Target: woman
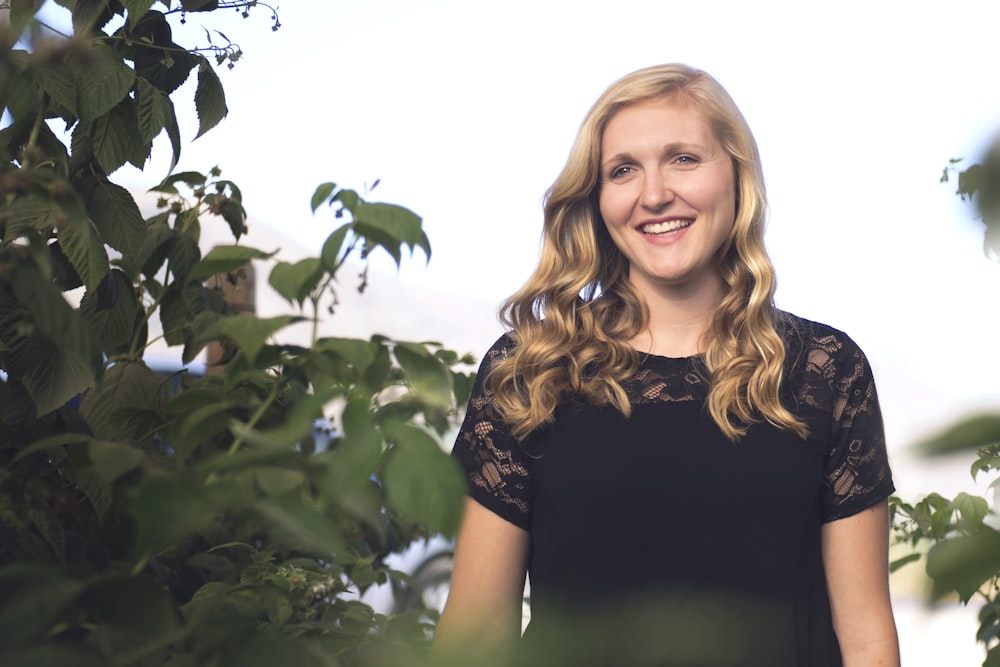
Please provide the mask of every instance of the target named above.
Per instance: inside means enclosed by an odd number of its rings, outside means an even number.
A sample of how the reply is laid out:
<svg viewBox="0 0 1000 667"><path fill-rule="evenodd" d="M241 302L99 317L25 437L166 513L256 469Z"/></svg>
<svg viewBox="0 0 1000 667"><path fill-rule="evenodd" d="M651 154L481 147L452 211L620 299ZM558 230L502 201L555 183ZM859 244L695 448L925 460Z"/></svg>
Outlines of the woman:
<svg viewBox="0 0 1000 667"><path fill-rule="evenodd" d="M458 537L451 595L434 643L439 654L472 649L477 661L515 651L517 665L674 665L847 666L899 665L898 646L888 592L887 498L893 491L874 383L865 357L845 333L775 310L775 275L763 245L765 209L764 183L756 144L740 111L722 87L706 73L678 64L635 71L614 84L598 99L584 121L565 168L547 194L541 259L528 284L506 302L501 317L510 330L486 354L454 452L470 479L470 495ZM525 573L530 570L532 619L522 642L517 641Z"/></svg>

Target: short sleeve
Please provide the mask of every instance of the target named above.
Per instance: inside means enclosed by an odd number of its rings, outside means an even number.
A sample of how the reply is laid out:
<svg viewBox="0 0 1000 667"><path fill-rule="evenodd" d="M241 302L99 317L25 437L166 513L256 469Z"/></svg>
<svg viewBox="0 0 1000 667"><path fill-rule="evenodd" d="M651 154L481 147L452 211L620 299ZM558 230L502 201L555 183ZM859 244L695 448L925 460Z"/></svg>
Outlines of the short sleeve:
<svg viewBox="0 0 1000 667"><path fill-rule="evenodd" d="M486 377L493 362L507 356L513 344L509 337L504 336L494 344L484 357L475 381L464 420L451 454L459 461L467 476L470 497L502 518L525 530L530 530L531 517L530 484L532 458L526 455L512 435L485 383Z"/></svg>
<svg viewBox="0 0 1000 667"><path fill-rule="evenodd" d="M827 337L817 339L809 352L810 363L829 382L831 419L823 494L823 520L827 522L851 516L887 498L895 490L888 461L882 417L871 367L861 349L846 335L837 332Z"/></svg>

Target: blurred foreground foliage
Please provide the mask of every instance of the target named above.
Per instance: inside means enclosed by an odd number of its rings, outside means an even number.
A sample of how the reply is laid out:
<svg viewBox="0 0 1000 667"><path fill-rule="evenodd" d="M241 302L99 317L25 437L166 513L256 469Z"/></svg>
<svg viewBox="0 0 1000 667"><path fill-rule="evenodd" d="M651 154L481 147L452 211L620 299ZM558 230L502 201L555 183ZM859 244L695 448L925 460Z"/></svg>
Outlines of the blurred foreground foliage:
<svg viewBox="0 0 1000 667"><path fill-rule="evenodd" d="M957 595L964 605L976 598L982 605L979 612L980 626L975 639L986 648L984 667L1000 667L1000 517L985 497L962 492L951 500L934 492L912 505L895 496L890 503L895 543L909 545L911 551L891 564L894 570L909 563L923 560L932 584L930 595L934 602L947 595ZM988 150L982 162L960 169L961 160L952 160L942 173L942 183L957 178L957 195L974 204L984 225L984 254L995 260L1000 259L1000 138ZM965 452L976 452L970 471L973 479L1000 471L1000 411L974 415L917 444L918 451L929 457ZM995 476L989 490L995 494L1000 488L1000 476Z"/></svg>
<svg viewBox="0 0 1000 667"><path fill-rule="evenodd" d="M47 665L404 665L427 641L431 619L426 614L386 617L357 600L358 593L379 582L406 577L385 567L383 557L432 532L454 532L464 493L464 479L439 443L471 391L471 360L433 343L318 337L318 318L328 311L344 261L382 248L400 263L403 248L431 253L418 216L400 206L367 202L357 193L326 182L311 202L337 223L318 256L288 264L258 249L233 244L201 255L201 224L225 224L237 243L247 230L243 194L217 171L173 173L182 145L174 108L175 93L189 76L198 78L193 103L204 135L229 111L215 66L233 66L243 52L220 33L205 31L210 46L190 49L173 42L172 23L233 9L250 18L263 11L277 30L278 15L263 3L216 0L58 0L72 17L73 35L62 35L40 22L35 1L0 2L11 19L0 31L0 89L5 117L0 139L0 665ZM209 277L233 281L250 261L272 263L269 282L288 302L290 314L266 319L233 311ZM161 196L159 212L145 219L130 192L110 179L126 163L144 169L156 137L167 137L173 156L170 172L151 181ZM218 371L200 377L181 368L167 378L144 359L154 318L158 318L165 341L187 365L211 342L225 350ZM310 345L276 343L286 326L313 319Z"/></svg>

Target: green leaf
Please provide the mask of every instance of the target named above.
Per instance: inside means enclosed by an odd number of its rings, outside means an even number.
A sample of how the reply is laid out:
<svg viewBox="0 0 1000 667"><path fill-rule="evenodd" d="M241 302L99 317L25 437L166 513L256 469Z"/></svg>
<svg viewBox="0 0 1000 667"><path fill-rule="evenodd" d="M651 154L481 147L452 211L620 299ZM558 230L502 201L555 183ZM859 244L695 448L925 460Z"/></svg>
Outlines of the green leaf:
<svg viewBox="0 0 1000 667"><path fill-rule="evenodd" d="M326 182L317 187L311 199L311 208L314 213L332 194L336 188L336 184L331 182Z"/></svg>
<svg viewBox="0 0 1000 667"><path fill-rule="evenodd" d="M278 263L272 270L269 276L269 283L280 295L290 302L297 302L300 306L317 287L325 272L322 262L317 258L306 258L294 264L283 262Z"/></svg>
<svg viewBox="0 0 1000 667"><path fill-rule="evenodd" d="M257 259L261 260L270 258L278 251L267 253L257 249L245 246L216 246L196 264L192 267L187 276L188 280L203 280L214 275L228 273L244 267L252 260Z"/></svg>
<svg viewBox="0 0 1000 667"><path fill-rule="evenodd" d="M359 378L375 360L380 346L377 342L359 339L341 338L322 338L315 344L315 349L334 353L348 364L354 368Z"/></svg>
<svg viewBox="0 0 1000 667"><path fill-rule="evenodd" d="M18 461L31 456L40 452L49 452L50 456L56 457L56 451L64 447L64 446L86 444L91 442L93 439L90 435L71 433L60 433L37 440L27 447L22 450L14 457L14 461Z"/></svg>
<svg viewBox="0 0 1000 667"><path fill-rule="evenodd" d="M177 640L185 638L178 631L180 627L180 614L165 586L149 576L115 574L102 577L90 584L79 596L80 605L87 610L88 616L97 627L95 634L122 634L128 637L128 642L116 641L116 657L125 657L125 648L140 645L136 648L140 653L158 645L165 649ZM131 660L123 659L121 664L136 664Z"/></svg>
<svg viewBox="0 0 1000 667"><path fill-rule="evenodd" d="M170 103L168 96L140 76L137 80L136 105L136 113L140 137L145 142L152 141L165 127L168 115L167 107Z"/></svg>
<svg viewBox="0 0 1000 667"><path fill-rule="evenodd" d="M22 267L12 275L11 285L13 293L24 310L13 309L11 304L0 304L0 315L8 315L16 319L7 320L0 317L8 326L0 327L0 338L23 353L23 359L8 360L8 371L20 376L42 415L57 408L92 383L96 373L102 366L100 345L79 313L72 309L55 286L46 280L35 270ZM32 326L44 337L44 342L34 338L28 347L29 339L24 335L33 333Z"/></svg>
<svg viewBox="0 0 1000 667"><path fill-rule="evenodd" d="M892 561L889 566L890 572L894 572L900 569L907 564L920 560L922 554L916 553L911 553Z"/></svg>
<svg viewBox="0 0 1000 667"><path fill-rule="evenodd" d="M133 99L125 98L109 112L84 125L89 132L93 153L105 174L111 174L128 161L141 170L148 155L147 142L142 139Z"/></svg>
<svg viewBox="0 0 1000 667"><path fill-rule="evenodd" d="M180 194L175 184L182 183L193 189L207 184L207 177L200 172L192 171L186 171L170 175L156 186L150 188L150 191L171 194Z"/></svg>
<svg viewBox="0 0 1000 667"><path fill-rule="evenodd" d="M398 423L385 434L398 442L397 446L388 456L383 479L388 503L404 518L426 525L430 530L450 535L456 530L460 519L466 490L466 481L454 459L445 453L430 435L414 426Z"/></svg>
<svg viewBox="0 0 1000 667"><path fill-rule="evenodd" d="M0 222L4 227L3 242L8 244L25 235L32 230L43 230L50 229L64 223L67 218L66 214L60 206L51 200L33 194L29 194L16 199L0 211Z"/></svg>
<svg viewBox="0 0 1000 667"><path fill-rule="evenodd" d="M199 120L199 130L196 139L211 129L227 115L228 111L221 82L207 59L202 58L199 68L198 84L195 96L196 109Z"/></svg>
<svg viewBox="0 0 1000 667"><path fill-rule="evenodd" d="M80 468L69 474L70 478L83 492L93 507L99 519L103 520L112 503L112 492L110 487L97 472L93 465Z"/></svg>
<svg viewBox="0 0 1000 667"><path fill-rule="evenodd" d="M353 212L354 220L359 225L359 232L365 235L373 229L380 231L389 239L396 249L396 254L400 244L406 244L412 253L414 247L421 247L429 261L431 253L429 241L422 228L421 218L408 209L394 204L360 202Z"/></svg>
<svg viewBox="0 0 1000 667"><path fill-rule="evenodd" d="M85 199L88 214L98 230L104 242L122 253L124 260L128 263L137 257L142 248L147 229L146 223L134 199L128 190L109 181L92 176L84 176L74 182Z"/></svg>
<svg viewBox="0 0 1000 667"><path fill-rule="evenodd" d="M62 613L78 595L84 586L52 569L29 563L13 563L0 568L0 588L4 593L0 598L0 645L9 650L27 646L43 636L51 625L55 623Z"/></svg>
<svg viewBox="0 0 1000 667"><path fill-rule="evenodd" d="M58 239L63 250L87 289L95 289L110 269L107 255L101 236L93 222L88 218L82 217L70 220L58 230Z"/></svg>
<svg viewBox="0 0 1000 667"><path fill-rule="evenodd" d="M254 430L239 422L231 423L230 427L233 433L247 442L266 449L289 449L310 435L315 421L322 417L325 404L331 400L338 391L331 387L319 391L315 394L306 394L296 399L291 409L279 426L265 430Z"/></svg>
<svg viewBox="0 0 1000 667"><path fill-rule="evenodd" d="M165 102L163 106L163 110L165 119L165 128L172 147L172 158L168 169L168 173L172 172L179 160L181 152L180 131L173 104L170 99L164 96Z"/></svg>
<svg viewBox="0 0 1000 667"><path fill-rule="evenodd" d="M138 528L136 550L139 555L154 555L190 536L209 529L216 522L217 510L210 497L202 487L163 477L151 476L144 479L138 486L132 508Z"/></svg>
<svg viewBox="0 0 1000 667"><path fill-rule="evenodd" d="M396 345L393 353L404 369L407 382L417 397L431 405L444 408L450 408L452 404L454 383L450 370L435 356L422 345L402 342Z"/></svg>
<svg viewBox="0 0 1000 667"><path fill-rule="evenodd" d="M199 337L204 343L222 337L230 338L251 361L257 357L269 337L286 326L302 319L290 316L281 316L269 318L259 318L252 315L241 314L233 316L224 317L213 324Z"/></svg>
<svg viewBox="0 0 1000 667"><path fill-rule="evenodd" d="M95 120L106 114L127 96L135 81L135 72L127 66L111 47L99 44L93 47L92 57L88 59L81 59L74 69L74 78L76 82L79 98L77 104L78 114L82 123Z"/></svg>
<svg viewBox="0 0 1000 667"><path fill-rule="evenodd" d="M1000 413L982 413L963 420L949 427L942 432L918 442L915 446L922 454L929 455L947 454L956 451L973 450L995 442L1000 442Z"/></svg>
<svg viewBox="0 0 1000 667"><path fill-rule="evenodd" d="M157 0L121 0L122 6L128 11L128 22L130 26L135 26L138 22L150 9Z"/></svg>
<svg viewBox="0 0 1000 667"><path fill-rule="evenodd" d="M112 269L101 283L97 289L86 293L80 304L80 312L86 319L102 344L105 352L111 354L127 352L135 331L136 322L140 307L132 281L120 270Z"/></svg>
<svg viewBox="0 0 1000 667"><path fill-rule="evenodd" d="M165 397L162 391L163 378L141 361L120 361L109 368L96 385L85 393L81 401L80 409L98 439L117 440L137 437L155 428L165 406Z"/></svg>
<svg viewBox="0 0 1000 667"><path fill-rule="evenodd" d="M267 496L279 496L287 494L307 486L308 481L304 473L300 471L283 469L275 467L265 467L253 472L258 486Z"/></svg>
<svg viewBox="0 0 1000 667"><path fill-rule="evenodd" d="M90 443L88 451L90 459L98 476L107 484L111 484L124 475L139 466L144 458L143 452L135 447L114 442L95 440Z"/></svg>
<svg viewBox="0 0 1000 667"><path fill-rule="evenodd" d="M314 508L304 503L295 496L289 497L270 497L259 500L253 506L253 510L274 541L289 548L306 551L314 555L327 558L336 555L339 560L347 555L348 550L335 522Z"/></svg>
<svg viewBox="0 0 1000 667"><path fill-rule="evenodd" d="M170 441L178 456L181 460L185 460L191 456L199 446L225 432L232 418L231 411L240 408L240 404L232 401L217 399L197 409L191 411L173 424L170 431Z"/></svg>
<svg viewBox="0 0 1000 667"><path fill-rule="evenodd" d="M196 235L175 230L174 238L167 248L168 271L173 275L176 282L180 284L186 284L189 271L201 260L201 254ZM196 214L196 210L191 211Z"/></svg>
<svg viewBox="0 0 1000 667"><path fill-rule="evenodd" d="M326 270L333 274L339 269L340 257L341 250L345 239L348 233L353 227L353 223L348 223L343 225L329 235L324 244L321 251L321 259Z"/></svg>
<svg viewBox="0 0 1000 667"><path fill-rule="evenodd" d="M166 257L167 251L167 245L173 238L174 232L166 221L165 216L153 216L146 223L142 246L132 259L124 262L124 267L130 276L138 277L141 273L151 278L157 273Z"/></svg>
<svg viewBox="0 0 1000 667"><path fill-rule="evenodd" d="M980 527L989 510L989 506L985 498L974 496L964 492L960 492L952 502L954 509L958 511L961 517L964 529L974 529Z"/></svg>
<svg viewBox="0 0 1000 667"><path fill-rule="evenodd" d="M973 534L958 537L940 542L931 548L927 556L927 573L934 581L934 595L937 599L950 592L957 592L962 602L967 602L977 590L1000 570L1000 533L988 527L984 527Z"/></svg>
<svg viewBox="0 0 1000 667"><path fill-rule="evenodd" d="M56 102L73 114L77 115L77 107L78 93L76 82L68 69L62 66L47 64L33 67L32 71L36 85Z"/></svg>

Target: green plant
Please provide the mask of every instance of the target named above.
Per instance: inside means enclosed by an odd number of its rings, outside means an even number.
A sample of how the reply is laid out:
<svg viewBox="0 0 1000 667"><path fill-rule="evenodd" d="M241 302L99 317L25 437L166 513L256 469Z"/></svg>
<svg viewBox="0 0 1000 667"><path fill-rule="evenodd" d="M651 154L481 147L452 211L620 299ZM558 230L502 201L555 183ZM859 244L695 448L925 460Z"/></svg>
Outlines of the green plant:
<svg viewBox="0 0 1000 667"><path fill-rule="evenodd" d="M12 26L0 33L0 89L9 124L0 132L0 627L0 663L7 665L374 665L420 649L428 634L427 615L381 616L355 598L370 585L404 575L385 568L383 557L432 531L453 532L458 520L465 481L438 443L469 395L472 361L434 343L320 337L318 324L346 258L384 249L399 263L403 248L431 253L418 216L399 206L365 201L358 193L327 183L316 189L312 210L331 208L335 228L318 256L289 264L241 244L222 247L201 256L201 224L227 224L237 242L246 230L242 192L217 171L173 173L152 188L162 194L160 212L144 220L131 194L109 177L127 161L142 169L159 134L166 133L177 165L181 146L171 95L196 70L195 106L203 135L227 114L224 90L205 52L174 44L169 21L234 8L251 17L263 4L217 0L60 0L72 14L74 34L48 38L35 17L35 2L7 2ZM291 314L270 318L234 313L207 278L232 275L254 259L273 263L268 282L288 301ZM221 371L199 377L184 370L165 378L144 360L152 319L159 318L165 342L187 363L212 341L225 349ZM282 329L303 319L315 322L309 346L280 343ZM217 65L233 65L241 51L226 39L226 45L206 49ZM332 418L333 428L319 433L320 418Z"/></svg>
<svg viewBox="0 0 1000 667"><path fill-rule="evenodd" d="M914 503L908 503L897 497L890 499L894 543L909 545L911 551L891 564L894 570L913 562L924 561L927 574L932 581L931 596L935 601L954 593L964 605L975 599L980 600L979 627L976 638L986 649L985 667L1000 667L1000 519L984 497L962 492L950 500L934 492ZM945 182L957 174L957 195L974 203L985 226L984 253L993 258L1000 256L1000 142L994 144L982 162L959 170L960 160L952 160L944 170L941 180ZM972 416L919 443L917 449L927 456L973 451L978 452L971 466L972 478L1000 470L1000 415L992 412ZM1000 479L993 479L991 489L1000 486Z"/></svg>

